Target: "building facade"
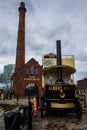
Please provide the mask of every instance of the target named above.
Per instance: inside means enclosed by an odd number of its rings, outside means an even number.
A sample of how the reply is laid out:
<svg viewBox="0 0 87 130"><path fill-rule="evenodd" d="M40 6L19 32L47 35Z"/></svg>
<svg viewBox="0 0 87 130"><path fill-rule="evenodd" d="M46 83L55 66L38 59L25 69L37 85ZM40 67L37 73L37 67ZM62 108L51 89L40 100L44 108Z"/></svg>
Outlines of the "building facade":
<svg viewBox="0 0 87 130"><path fill-rule="evenodd" d="M4 85L4 88L8 87L9 88L13 87L12 86L12 76L14 72L15 66L14 64L7 64L9 65L5 65L4 68L4 72L0 74L0 81L2 89Z"/></svg>
<svg viewBox="0 0 87 130"><path fill-rule="evenodd" d="M5 65L4 68L5 81L7 83L11 83L11 79L14 72L15 66L14 64L8 64L10 65Z"/></svg>
<svg viewBox="0 0 87 130"><path fill-rule="evenodd" d="M31 87L33 86L37 89L38 93L39 94L40 94L42 86L42 68L39 64L35 59L31 58L22 68L14 73L13 78L13 89L15 96L20 95L18 96L22 97L26 96L26 92L25 94L27 87Z"/></svg>
<svg viewBox="0 0 87 130"><path fill-rule="evenodd" d="M84 112L87 112L87 78L85 78L77 81L78 89L78 96L80 101L82 105L82 108Z"/></svg>
<svg viewBox="0 0 87 130"><path fill-rule="evenodd" d="M5 75L6 74L2 73L0 75L0 83L5 83Z"/></svg>
<svg viewBox="0 0 87 130"><path fill-rule="evenodd" d="M87 91L87 78L83 78L85 79L78 80L77 83L80 89L86 89Z"/></svg>

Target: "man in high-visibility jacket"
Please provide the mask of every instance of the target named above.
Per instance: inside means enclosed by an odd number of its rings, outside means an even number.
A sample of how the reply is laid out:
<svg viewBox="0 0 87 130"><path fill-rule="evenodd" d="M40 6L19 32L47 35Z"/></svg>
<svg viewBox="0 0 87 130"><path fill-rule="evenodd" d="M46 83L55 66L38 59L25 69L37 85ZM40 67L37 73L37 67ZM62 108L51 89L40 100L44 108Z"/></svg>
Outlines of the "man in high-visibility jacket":
<svg viewBox="0 0 87 130"><path fill-rule="evenodd" d="M37 100L34 96L33 101L33 106L34 116L38 115L37 114Z"/></svg>

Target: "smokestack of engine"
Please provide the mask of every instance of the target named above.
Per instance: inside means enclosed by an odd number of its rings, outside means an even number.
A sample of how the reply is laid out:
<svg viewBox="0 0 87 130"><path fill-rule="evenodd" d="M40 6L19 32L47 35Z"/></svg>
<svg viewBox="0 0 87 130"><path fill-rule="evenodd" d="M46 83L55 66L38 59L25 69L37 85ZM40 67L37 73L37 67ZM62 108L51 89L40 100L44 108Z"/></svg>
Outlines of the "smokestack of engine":
<svg viewBox="0 0 87 130"><path fill-rule="evenodd" d="M57 55L57 66L60 66L58 67L57 68L57 75L58 79L57 79L56 83L63 82L62 77L62 69L61 64L62 66L61 55L61 42L62 41L58 40L56 42Z"/></svg>

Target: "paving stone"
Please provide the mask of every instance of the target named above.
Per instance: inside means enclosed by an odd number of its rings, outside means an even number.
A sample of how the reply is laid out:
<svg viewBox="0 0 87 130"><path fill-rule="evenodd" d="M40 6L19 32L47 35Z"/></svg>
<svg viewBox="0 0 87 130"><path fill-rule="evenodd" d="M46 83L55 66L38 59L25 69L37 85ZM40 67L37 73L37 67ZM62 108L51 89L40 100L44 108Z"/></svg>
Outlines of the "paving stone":
<svg viewBox="0 0 87 130"><path fill-rule="evenodd" d="M68 115L60 116L61 115L57 116L46 116L42 119L39 117L37 118L38 122L37 120L37 125L39 125L39 129L32 129L35 130L52 130L50 129L55 130L87 130L87 114L83 114L82 119L78 119L76 116L72 115ZM34 125L34 122L33 123Z"/></svg>
<svg viewBox="0 0 87 130"><path fill-rule="evenodd" d="M39 111L37 117L33 118L33 126L32 130L87 130L87 113L84 113L82 117L82 119L79 119L75 116L77 115L71 114L62 115L52 116L47 116L45 115L42 120L40 117L40 114ZM0 122L0 130L4 130L4 124L2 123L2 119ZM27 127L26 126L22 129L25 130L26 130ZM12 101L9 102L12 103ZM27 105L27 100L26 103ZM23 101L24 103L24 100Z"/></svg>

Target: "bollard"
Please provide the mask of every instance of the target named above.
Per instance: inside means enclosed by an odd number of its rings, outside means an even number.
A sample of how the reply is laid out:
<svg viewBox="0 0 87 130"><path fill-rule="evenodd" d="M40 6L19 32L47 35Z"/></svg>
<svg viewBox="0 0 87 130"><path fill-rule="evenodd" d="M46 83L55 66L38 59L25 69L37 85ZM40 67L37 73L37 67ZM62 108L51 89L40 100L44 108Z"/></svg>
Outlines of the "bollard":
<svg viewBox="0 0 87 130"><path fill-rule="evenodd" d="M27 122L28 130L32 130L32 108L31 101L29 99L28 110L28 121Z"/></svg>
<svg viewBox="0 0 87 130"><path fill-rule="evenodd" d="M6 112L5 113L4 119L5 125L5 130L20 130L19 119L19 113L17 112L8 111Z"/></svg>

